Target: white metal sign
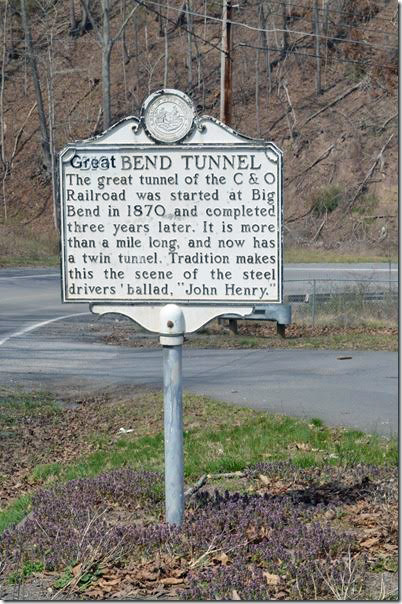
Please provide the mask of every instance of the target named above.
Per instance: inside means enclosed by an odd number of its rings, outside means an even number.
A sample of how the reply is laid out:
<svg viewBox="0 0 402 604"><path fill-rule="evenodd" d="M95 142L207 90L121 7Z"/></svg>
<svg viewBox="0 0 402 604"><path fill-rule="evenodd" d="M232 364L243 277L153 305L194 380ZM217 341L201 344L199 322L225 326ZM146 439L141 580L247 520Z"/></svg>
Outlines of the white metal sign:
<svg viewBox="0 0 402 604"><path fill-rule="evenodd" d="M273 143L250 140L211 118L196 118L189 98L176 91L161 91L146 100L141 118L127 118L97 138L68 145L60 155L63 298L64 302L130 303L187 305L193 303L232 306L266 302L282 303L282 153Z"/></svg>

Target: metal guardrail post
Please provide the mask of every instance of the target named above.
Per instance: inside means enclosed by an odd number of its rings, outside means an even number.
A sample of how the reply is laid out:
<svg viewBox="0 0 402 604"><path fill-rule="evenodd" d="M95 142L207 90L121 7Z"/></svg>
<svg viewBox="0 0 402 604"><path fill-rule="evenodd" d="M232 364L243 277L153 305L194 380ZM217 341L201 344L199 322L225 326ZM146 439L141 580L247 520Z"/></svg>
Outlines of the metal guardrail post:
<svg viewBox="0 0 402 604"><path fill-rule="evenodd" d="M313 291L312 310L312 322L313 328L315 324L316 306L316 281L314 278L313 283Z"/></svg>

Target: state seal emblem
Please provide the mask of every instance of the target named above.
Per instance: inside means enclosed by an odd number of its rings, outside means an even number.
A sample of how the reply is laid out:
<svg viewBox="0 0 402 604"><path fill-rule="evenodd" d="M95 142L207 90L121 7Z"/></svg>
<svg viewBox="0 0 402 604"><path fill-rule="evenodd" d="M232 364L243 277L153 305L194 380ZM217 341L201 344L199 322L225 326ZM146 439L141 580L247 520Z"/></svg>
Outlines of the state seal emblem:
<svg viewBox="0 0 402 604"><path fill-rule="evenodd" d="M176 142L184 138L188 133L192 127L194 116L194 111L191 101L186 95L165 91L161 91L148 98L144 105L143 111L145 126L150 135L158 141L165 142Z"/></svg>

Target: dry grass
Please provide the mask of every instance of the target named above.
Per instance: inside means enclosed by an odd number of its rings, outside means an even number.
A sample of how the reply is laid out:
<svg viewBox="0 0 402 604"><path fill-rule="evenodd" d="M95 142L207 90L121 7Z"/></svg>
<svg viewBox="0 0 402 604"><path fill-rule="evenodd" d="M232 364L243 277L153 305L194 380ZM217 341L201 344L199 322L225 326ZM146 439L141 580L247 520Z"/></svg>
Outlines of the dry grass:
<svg viewBox="0 0 402 604"><path fill-rule="evenodd" d="M46 230L44 231L33 226L19 226L5 227L4 225L0 227L0 267L37 266L50 266L59 264L59 240L57 235L53 229Z"/></svg>

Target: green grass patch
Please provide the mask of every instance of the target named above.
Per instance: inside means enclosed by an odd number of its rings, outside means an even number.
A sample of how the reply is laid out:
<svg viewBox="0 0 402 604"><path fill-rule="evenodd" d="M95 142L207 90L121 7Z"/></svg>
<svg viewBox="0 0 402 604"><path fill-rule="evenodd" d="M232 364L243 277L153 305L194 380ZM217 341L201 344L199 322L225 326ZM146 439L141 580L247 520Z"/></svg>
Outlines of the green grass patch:
<svg viewBox="0 0 402 604"><path fill-rule="evenodd" d="M31 498L28 494L20 497L11 504L4 509L0 510L0 534L9 526L18 524L28 513L30 508Z"/></svg>
<svg viewBox="0 0 402 604"><path fill-rule="evenodd" d="M28 393L23 391L17 391L6 388L0 388L0 429L5 426L15 424L23 417L37 414L42 415L53 415L62 411L56 403L53 397L49 393L43 392Z"/></svg>
<svg viewBox="0 0 402 604"><path fill-rule="evenodd" d="M398 454L396 439L388 439L354 430L326 427L320 418L314 418L309 421L239 407L194 394L184 394L185 432L184 437L185 475L187 482L192 482L205 473L224 473L242 470L258 462L288 460L301 467L330 464L349 464L366 463L376 465L397 464ZM34 477L46 485L63 482L73 479L93 476L112 469L126 466L143 470L164 471L164 437L160 427L158 433L142 435L131 433L116 437L114 441L99 441L99 449L69 464L56 462L36 466L33 471ZM21 520L29 510L30 498L25 495L0 513L0 530ZM143 395L149 395L149 417L153 417L155 409L160 407L160 397L151 392Z"/></svg>
<svg viewBox="0 0 402 604"><path fill-rule="evenodd" d="M8 577L8 582L12 584L17 584L21 582L36 572L41 572L44 570L44 566L42 562L36 561L30 561L25 563L20 571L15 571L11 573Z"/></svg>
<svg viewBox="0 0 402 604"><path fill-rule="evenodd" d="M43 464L39 464L34 468L32 472L32 476L33 480L43 482L50 477L60 474L62 467L60 463L56 462L55 463Z"/></svg>

